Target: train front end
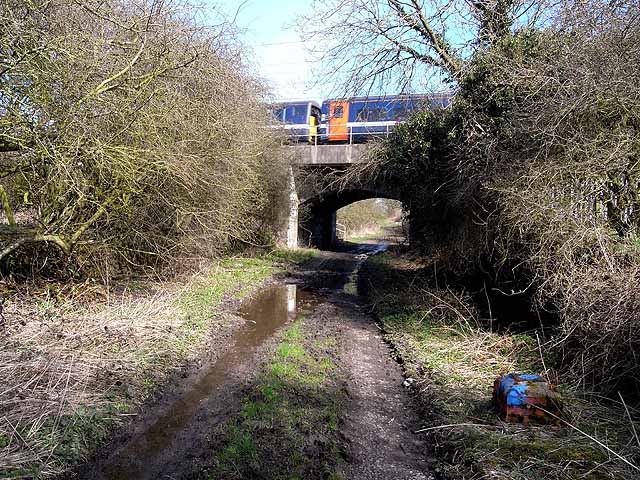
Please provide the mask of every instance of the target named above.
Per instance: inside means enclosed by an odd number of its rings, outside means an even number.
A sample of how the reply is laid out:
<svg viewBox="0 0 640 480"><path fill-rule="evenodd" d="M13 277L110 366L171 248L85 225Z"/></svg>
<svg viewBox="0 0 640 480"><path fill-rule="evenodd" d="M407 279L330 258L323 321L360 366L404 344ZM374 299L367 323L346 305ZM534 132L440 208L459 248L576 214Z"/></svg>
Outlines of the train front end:
<svg viewBox="0 0 640 480"><path fill-rule="evenodd" d="M304 143L315 144L318 140L318 130L320 122L320 106L317 102L309 101L302 101L298 102L286 102L277 104L270 107L271 114L274 120L284 128L291 143Z"/></svg>

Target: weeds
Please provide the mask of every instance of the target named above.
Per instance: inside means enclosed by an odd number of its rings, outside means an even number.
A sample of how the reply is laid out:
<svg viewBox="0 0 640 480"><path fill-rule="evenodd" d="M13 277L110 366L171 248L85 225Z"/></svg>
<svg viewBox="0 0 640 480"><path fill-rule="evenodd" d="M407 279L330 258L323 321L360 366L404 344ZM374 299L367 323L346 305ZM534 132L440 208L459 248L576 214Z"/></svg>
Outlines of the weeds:
<svg viewBox="0 0 640 480"><path fill-rule="evenodd" d="M303 264L316 257L318 252L314 249L304 248L297 248L293 249L278 249L274 250L270 253L270 257L277 261L283 261L287 263L299 265Z"/></svg>
<svg viewBox="0 0 640 480"><path fill-rule="evenodd" d="M425 404L425 425L417 429L430 435L438 453L446 460L439 467L442 473L455 478L486 478L529 480L540 479L624 479L635 478L640 457L640 446L635 440L637 411L627 414L624 403L598 398L566 386L553 358L541 356L535 333L487 332L481 326L472 303L463 293L436 287L433 278L424 274L433 270L418 262L383 254L369 260L365 266L371 298L376 298L375 310L382 324L386 339L393 345L404 366L406 375L414 379L413 388ZM558 381L567 406L565 424L525 427L500 421L492 411L491 388L496 377L509 372L547 373L553 380Z"/></svg>
<svg viewBox="0 0 640 480"><path fill-rule="evenodd" d="M343 448L337 435L339 411L343 395L335 383L334 377L338 367L326 352L328 347L323 343L318 349L318 342L311 342L302 321L298 321L281 333L281 340L272 355L248 390L239 415L221 428L224 439L209 475L211 479L253 478L259 475L265 478L283 479L330 478L342 478L337 470L343 455Z"/></svg>
<svg viewBox="0 0 640 480"><path fill-rule="evenodd" d="M14 291L5 303L4 314L7 321L4 331L3 347L0 351L0 376L3 380L0 396L0 477L19 478L47 477L60 473L71 464L84 459L103 441L114 426L125 422L174 370L201 350L210 327L226 328L227 318L215 312L225 298L240 298L277 270L273 259L266 258L232 258L218 261L184 282L133 282L113 286L110 290L94 284L34 287L28 292Z"/></svg>

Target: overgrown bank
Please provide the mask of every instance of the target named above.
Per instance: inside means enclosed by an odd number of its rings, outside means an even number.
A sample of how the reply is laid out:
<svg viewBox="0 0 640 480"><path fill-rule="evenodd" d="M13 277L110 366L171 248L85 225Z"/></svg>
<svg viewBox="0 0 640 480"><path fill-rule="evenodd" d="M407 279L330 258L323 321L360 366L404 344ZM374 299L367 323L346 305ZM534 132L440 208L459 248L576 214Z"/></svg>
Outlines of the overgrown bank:
<svg viewBox="0 0 640 480"><path fill-rule="evenodd" d="M381 150L373 170L393 184L403 186L403 202L410 210L413 242L440 267L460 276L484 277L487 297L497 294L503 299L528 301L546 352L560 359L563 371L575 384L613 394L638 392L640 322L639 225L640 161L639 42L638 6L636 2L593 2L564 2L542 28L506 29L490 42L481 43L457 79L457 90L450 108L420 113L399 128Z"/></svg>
<svg viewBox="0 0 640 480"><path fill-rule="evenodd" d="M239 298L281 268L276 256L250 257L249 248L271 248L282 231L283 202L287 202L288 160L263 108L269 92L242 59L246 58L232 22L210 11L216 26L203 25L203 12L185 0L154 2L127 0L77 2L70 0L0 0L0 235L0 475L20 478L47 477L86 456L115 426L124 422L175 370L203 352L210 342L214 357L236 325L214 312L224 299Z"/></svg>
<svg viewBox="0 0 640 480"><path fill-rule="evenodd" d="M542 353L535 332L491 332L480 317L477 306L462 285L447 284L445 272L435 273L433 262L422 258L385 254L369 258L361 272L361 291L367 293L386 339L394 348L414 393L424 405L422 429L428 434L439 459L438 470L445 478L544 479L631 479L640 475L640 445L636 433L639 411L625 404L623 397L611 400L571 387L572 381L558 371L558 359ZM496 377L509 372L539 373L560 382L566 408L566 423L524 427L500 421L491 406L491 388Z"/></svg>
<svg viewBox="0 0 640 480"><path fill-rule="evenodd" d="M253 257L234 257L214 262L195 275L167 282L142 280L110 285L109 289L95 283L69 284L45 283L30 288L3 292L5 298L2 330L3 346L0 352L0 370L3 380L0 403L0 478L43 478L59 473L74 463L86 458L108 435L111 430L136 415L136 409L158 392L164 383L199 358L208 357L215 358L227 348L227 339L239 325L219 308L249 294L266 279L294 262L301 262L310 258L311 252L303 251L293 253L276 251L270 255Z"/></svg>
<svg viewBox="0 0 640 480"><path fill-rule="evenodd" d="M231 22L209 11L215 26L203 25L204 12L183 0L153 3L135 0L80 2L69 0L1 0L0 5L0 173L0 274L17 278L41 275L78 279L91 276L103 278L144 269L153 273L168 267L174 272L176 261L232 253L249 245L269 245L277 238L288 173L288 160L273 129L264 128L269 121L263 104L269 92L243 60L245 53Z"/></svg>

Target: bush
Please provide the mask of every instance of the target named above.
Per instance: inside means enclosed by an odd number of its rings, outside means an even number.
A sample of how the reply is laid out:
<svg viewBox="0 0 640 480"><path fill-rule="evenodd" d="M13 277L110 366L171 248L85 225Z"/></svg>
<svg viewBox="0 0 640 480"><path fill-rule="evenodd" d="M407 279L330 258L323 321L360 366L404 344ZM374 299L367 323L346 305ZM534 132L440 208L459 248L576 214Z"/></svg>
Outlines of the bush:
<svg viewBox="0 0 640 480"><path fill-rule="evenodd" d="M262 102L266 90L237 59L242 55L227 24L213 30L199 26L188 3L175 0L150 9L137 0L117 0L106 2L74 2L67 0L25 2L1 0L0 11L3 27L0 37L0 174L7 223L1 226L0 259L13 268L24 253L37 251L42 258L61 251L68 268L86 270L112 261L127 267L163 263L168 253L197 255L218 253L241 243L267 243L274 236L275 209L287 175L285 156L276 151L279 143L265 127L267 121Z"/></svg>
<svg viewBox="0 0 640 480"><path fill-rule="evenodd" d="M618 388L629 379L637 387L640 319L638 304L640 252L638 245L640 174L640 67L638 6L630 2L609 7L599 3L573 6L562 11L555 24L544 31L525 30L506 36L487 49L478 51L470 63L451 109L419 114L398 131L388 145L381 167L391 172L398 184L409 185L404 203L410 206L411 214L421 226L422 234L417 236L453 270L465 272L478 268L514 291L536 289L537 309L549 309L557 315L555 339L546 345L556 351L574 380L607 389Z"/></svg>

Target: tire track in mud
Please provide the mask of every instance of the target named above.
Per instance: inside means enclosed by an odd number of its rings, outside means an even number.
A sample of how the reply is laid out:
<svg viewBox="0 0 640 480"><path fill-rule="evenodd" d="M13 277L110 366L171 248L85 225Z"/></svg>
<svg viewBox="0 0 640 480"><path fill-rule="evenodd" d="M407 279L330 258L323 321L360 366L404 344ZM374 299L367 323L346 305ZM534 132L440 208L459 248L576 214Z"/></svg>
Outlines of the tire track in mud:
<svg viewBox="0 0 640 480"><path fill-rule="evenodd" d="M380 479L417 480L432 479L426 459L428 446L411 431L419 422L409 396L402 386L403 379L400 367L391 357L389 348L382 340L371 316L364 313L361 300L349 285L357 284L355 274L368 253L380 250L380 246L368 246L354 254L323 252L289 281L298 285L298 306L291 297L291 286L280 285L280 294L264 292L244 307L246 321L233 338L229 350L214 363L185 383L185 390L162 403L158 412L149 412L129 429L129 433L112 442L92 463L84 465L76 472L80 478L96 480L173 479L199 478L215 455L211 436L216 426L238 415L242 402L243 388L254 376L265 355L277 339L276 331L295 319L296 307L310 311L305 322L322 321L331 310L337 343L341 345L339 357L343 364L340 372L347 372L344 381L349 395L341 423L349 460L340 467L344 478L358 480ZM279 319L257 327L266 317ZM255 329L263 330L260 338L255 337ZM248 316L245 311L254 309Z"/></svg>
<svg viewBox="0 0 640 480"><path fill-rule="evenodd" d="M342 308L345 319L345 334L349 348L344 351L344 368L350 372L351 378L348 389L351 401L345 413L345 428L343 433L351 442L351 463L345 470L345 478L362 480L387 479L410 480L431 480L435 478L429 473L430 467L426 460L428 447L422 438L411 432L420 423L410 398L402 385L404 380L400 366L391 357L391 352L380 336L372 319L347 302Z"/></svg>

